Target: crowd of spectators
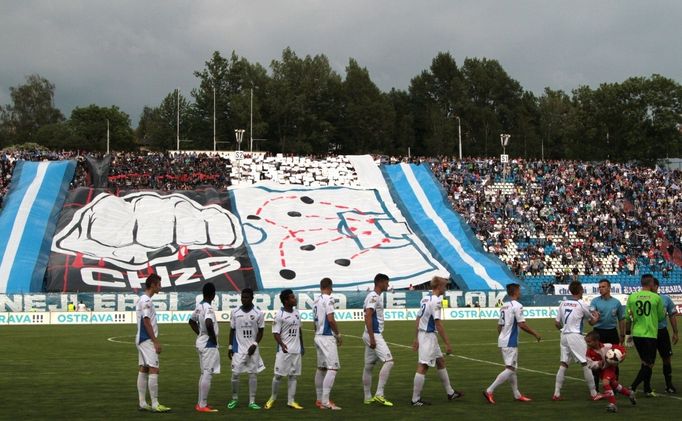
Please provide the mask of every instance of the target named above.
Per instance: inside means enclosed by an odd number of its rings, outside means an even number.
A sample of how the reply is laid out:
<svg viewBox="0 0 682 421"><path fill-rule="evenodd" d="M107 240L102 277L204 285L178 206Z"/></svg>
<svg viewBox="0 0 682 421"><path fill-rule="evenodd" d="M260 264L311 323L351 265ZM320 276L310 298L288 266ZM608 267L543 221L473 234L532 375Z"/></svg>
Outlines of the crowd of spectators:
<svg viewBox="0 0 682 421"><path fill-rule="evenodd" d="M634 275L641 269L670 273L672 260L677 257L682 246L682 172L660 168L648 168L605 162L545 161L514 160L505 167L496 160L480 159L455 160L442 159L430 161L434 172L446 190L454 207L467 221L487 250L499 256L517 276L555 274L558 282L567 282L576 274L596 275L623 272Z"/></svg>

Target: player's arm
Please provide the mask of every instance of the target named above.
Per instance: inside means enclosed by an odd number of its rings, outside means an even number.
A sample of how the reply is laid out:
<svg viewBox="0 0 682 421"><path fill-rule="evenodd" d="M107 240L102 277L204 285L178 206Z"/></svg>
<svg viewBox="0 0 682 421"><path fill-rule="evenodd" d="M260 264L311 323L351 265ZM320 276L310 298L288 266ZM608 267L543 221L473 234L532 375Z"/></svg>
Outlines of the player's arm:
<svg viewBox="0 0 682 421"><path fill-rule="evenodd" d="M236 332L234 328L231 328L230 331L229 339L228 352L228 356L231 360L233 358L234 352L232 348L232 344L234 343L235 339Z"/></svg>
<svg viewBox="0 0 682 421"><path fill-rule="evenodd" d="M519 324L518 322L518 327L535 337L538 342L540 342L542 338L540 334L538 333L524 322L520 322Z"/></svg>
<svg viewBox="0 0 682 421"><path fill-rule="evenodd" d="M275 341L278 345L282 352L286 353L288 352L288 348L283 342L281 338L281 320L279 312L274 321L272 331Z"/></svg>
<svg viewBox="0 0 682 421"><path fill-rule="evenodd" d="M191 328L195 333L197 335L199 335L200 334L199 325L197 321L193 319L190 319L188 323Z"/></svg>
<svg viewBox="0 0 682 421"><path fill-rule="evenodd" d="M255 341L257 342L250 346L248 351L248 355L253 355L258 347L258 345L262 339L263 338L264 330L264 314L260 314L258 324L259 324L258 331Z"/></svg>
<svg viewBox="0 0 682 421"><path fill-rule="evenodd" d="M162 347L158 339L154 334L154 331L151 322L150 318L145 316L143 319L143 324L148 336L152 342L154 346L156 353L159 354L162 352Z"/></svg>
<svg viewBox="0 0 682 421"><path fill-rule="evenodd" d="M416 320L415 333L415 337L414 339L412 349L413 347L413 351L417 351L419 347L418 336L420 322L421 316L417 316Z"/></svg>
<svg viewBox="0 0 682 421"><path fill-rule="evenodd" d="M558 330L561 330L563 326L561 319L562 314L561 310L559 310L556 317L554 322L555 326Z"/></svg>
<svg viewBox="0 0 682 421"><path fill-rule="evenodd" d="M618 311L618 319L619 341L622 346L624 344L626 327L626 325L625 308L626 307L621 304Z"/></svg>
<svg viewBox="0 0 682 421"><path fill-rule="evenodd" d="M209 318L208 317L205 321L207 334L210 340L211 341L217 345L218 343L216 333L215 335L214 324L213 319Z"/></svg>
<svg viewBox="0 0 682 421"><path fill-rule="evenodd" d="M672 336L672 342L675 346L677 344L679 339L678 334L677 316L676 318L677 312L675 311L673 312L668 314L669 319L672 330L673 331Z"/></svg>
<svg viewBox="0 0 682 421"><path fill-rule="evenodd" d="M436 330L443 340L446 346L446 354L451 354L452 352L452 347L450 343L449 339L440 319L434 319Z"/></svg>
<svg viewBox="0 0 682 421"><path fill-rule="evenodd" d="M334 312L332 311L332 312L328 313L326 317L330 327L336 339L338 345L341 345L342 341L340 332L334 316Z"/></svg>
<svg viewBox="0 0 682 421"><path fill-rule="evenodd" d="M370 307L365 308L364 318L366 329L368 333L369 339L369 345L371 349L376 349L376 343L372 323L372 317L374 313L374 309Z"/></svg>
<svg viewBox="0 0 682 421"><path fill-rule="evenodd" d="M300 326L299 329L299 336L301 352L301 356L305 354L303 336L303 330Z"/></svg>

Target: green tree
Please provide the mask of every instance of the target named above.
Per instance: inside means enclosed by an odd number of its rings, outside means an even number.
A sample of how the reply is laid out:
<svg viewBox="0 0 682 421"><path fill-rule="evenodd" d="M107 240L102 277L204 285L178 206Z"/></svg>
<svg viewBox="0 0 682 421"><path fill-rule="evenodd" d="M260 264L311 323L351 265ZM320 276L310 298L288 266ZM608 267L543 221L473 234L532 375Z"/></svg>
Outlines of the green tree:
<svg viewBox="0 0 682 421"><path fill-rule="evenodd" d="M107 127L107 120L109 121L110 143L110 148L112 151L119 150L133 150L136 146L133 139L135 139L129 116L123 112L116 106L112 106L108 108L91 105L86 107L78 107L73 110L70 117L69 123L79 143L81 149L96 151L106 151Z"/></svg>
<svg viewBox="0 0 682 421"><path fill-rule="evenodd" d="M145 107L141 115L136 133L136 137L139 144L144 145L156 150L175 150L177 147L178 127L178 109L180 118L179 120L180 126L179 135L182 140L188 139L190 130L191 114L192 107L188 100L177 90L166 95L159 106L155 107ZM187 145L181 143L180 148L185 149Z"/></svg>
<svg viewBox="0 0 682 421"><path fill-rule="evenodd" d="M63 115L54 105L54 95L55 85L37 74L33 74L26 77L25 84L10 88L11 103L4 107L0 122L8 142L15 143L24 143L33 141L38 129L43 126L63 121Z"/></svg>

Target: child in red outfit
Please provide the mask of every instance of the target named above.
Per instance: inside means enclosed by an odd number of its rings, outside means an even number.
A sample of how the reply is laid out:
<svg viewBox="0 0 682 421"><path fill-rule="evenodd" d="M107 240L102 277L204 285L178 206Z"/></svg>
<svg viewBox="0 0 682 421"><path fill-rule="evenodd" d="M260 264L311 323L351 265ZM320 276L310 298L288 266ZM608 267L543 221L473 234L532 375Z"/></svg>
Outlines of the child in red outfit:
<svg viewBox="0 0 682 421"><path fill-rule="evenodd" d="M626 349L619 345L605 344L600 342L598 332L592 331L586 335L585 339L587 346L586 356L588 360L588 366L593 370L601 370L600 377L604 390L603 394L609 402L607 409L608 412L617 412L615 392L619 392L624 395L629 397L630 402L636 406L635 392L619 384L615 365L606 359L606 352L612 349L616 349L620 351L624 358L626 354Z"/></svg>

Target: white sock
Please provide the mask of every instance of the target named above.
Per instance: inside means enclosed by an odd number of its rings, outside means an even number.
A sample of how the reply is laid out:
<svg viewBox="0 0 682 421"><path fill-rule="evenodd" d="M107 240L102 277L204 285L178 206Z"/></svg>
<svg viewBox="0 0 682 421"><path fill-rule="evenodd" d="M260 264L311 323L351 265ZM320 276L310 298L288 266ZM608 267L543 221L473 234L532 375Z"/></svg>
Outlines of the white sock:
<svg viewBox="0 0 682 421"><path fill-rule="evenodd" d="M272 383L271 398L272 400L276 400L277 398L280 385L281 376L277 375L276 374L273 378Z"/></svg>
<svg viewBox="0 0 682 421"><path fill-rule="evenodd" d="M437 369L437 373L447 394L450 395L455 392L454 390L451 386L450 381L446 367L442 369Z"/></svg>
<svg viewBox="0 0 682 421"><path fill-rule="evenodd" d="M323 384L322 399L322 405L329 405L329 398L335 379L337 372L336 370L328 370L324 378Z"/></svg>
<svg viewBox="0 0 682 421"><path fill-rule="evenodd" d="M519 390L518 387L518 381L517 374L514 370L509 378L509 379L513 393L515 399L519 399L522 395Z"/></svg>
<svg viewBox="0 0 682 421"><path fill-rule="evenodd" d="M558 397L559 396L560 396L562 385L563 385L567 368L562 365L558 369L555 382L555 390L554 395Z"/></svg>
<svg viewBox="0 0 682 421"><path fill-rule="evenodd" d="M151 406L156 408L159 404L158 399L158 374L148 374L148 387L151 400Z"/></svg>
<svg viewBox="0 0 682 421"><path fill-rule="evenodd" d="M249 376L249 404L254 403L255 403L255 399L257 390L257 374L255 373L250 373Z"/></svg>
<svg viewBox="0 0 682 421"><path fill-rule="evenodd" d="M592 370L585 365L586 366L582 366L584 377L590 391L590 394L593 398L596 394L597 396L596 388L593 375Z"/></svg>
<svg viewBox="0 0 682 421"><path fill-rule="evenodd" d="M386 361L383 365L379 373L379 379L377 387L376 395L384 397L384 387L387 382L392 368L395 362L392 361Z"/></svg>
<svg viewBox="0 0 682 421"><path fill-rule="evenodd" d="M198 403L200 407L207 407L207 398L211 387L212 375L210 372L203 372L200 377L199 384L199 401Z"/></svg>
<svg viewBox="0 0 682 421"><path fill-rule="evenodd" d="M412 402L415 402L421 398L421 392L423 388L425 381L425 375L417 372L418 373L415 373L413 389Z"/></svg>
<svg viewBox="0 0 682 421"><path fill-rule="evenodd" d="M372 380L372 371L375 364L365 364L362 376L362 380L364 393L364 400L368 400L372 398L371 390Z"/></svg>
<svg viewBox="0 0 682 421"><path fill-rule="evenodd" d="M147 406L146 397L148 378L148 373L138 372L137 384L139 403L139 407L143 408Z"/></svg>
<svg viewBox="0 0 682 421"><path fill-rule="evenodd" d="M287 393L288 400L287 404L291 404L295 402L295 397L297 385L297 377L293 375L289 375L291 376L288 376L288 395Z"/></svg>
<svg viewBox="0 0 682 421"><path fill-rule="evenodd" d="M513 373L513 371L508 369L504 369L501 373L500 372L492 384L488 387L486 391L489 393L493 393L495 389L503 383L508 380Z"/></svg>
<svg viewBox="0 0 682 421"><path fill-rule="evenodd" d="M323 384L325 376L327 370L322 370L318 368L316 371L315 380L316 395L318 401L322 401Z"/></svg>
<svg viewBox="0 0 682 421"><path fill-rule="evenodd" d="M239 388L240 378L239 374L234 374L234 372L231 379L232 391L232 397L233 401L238 399Z"/></svg>

